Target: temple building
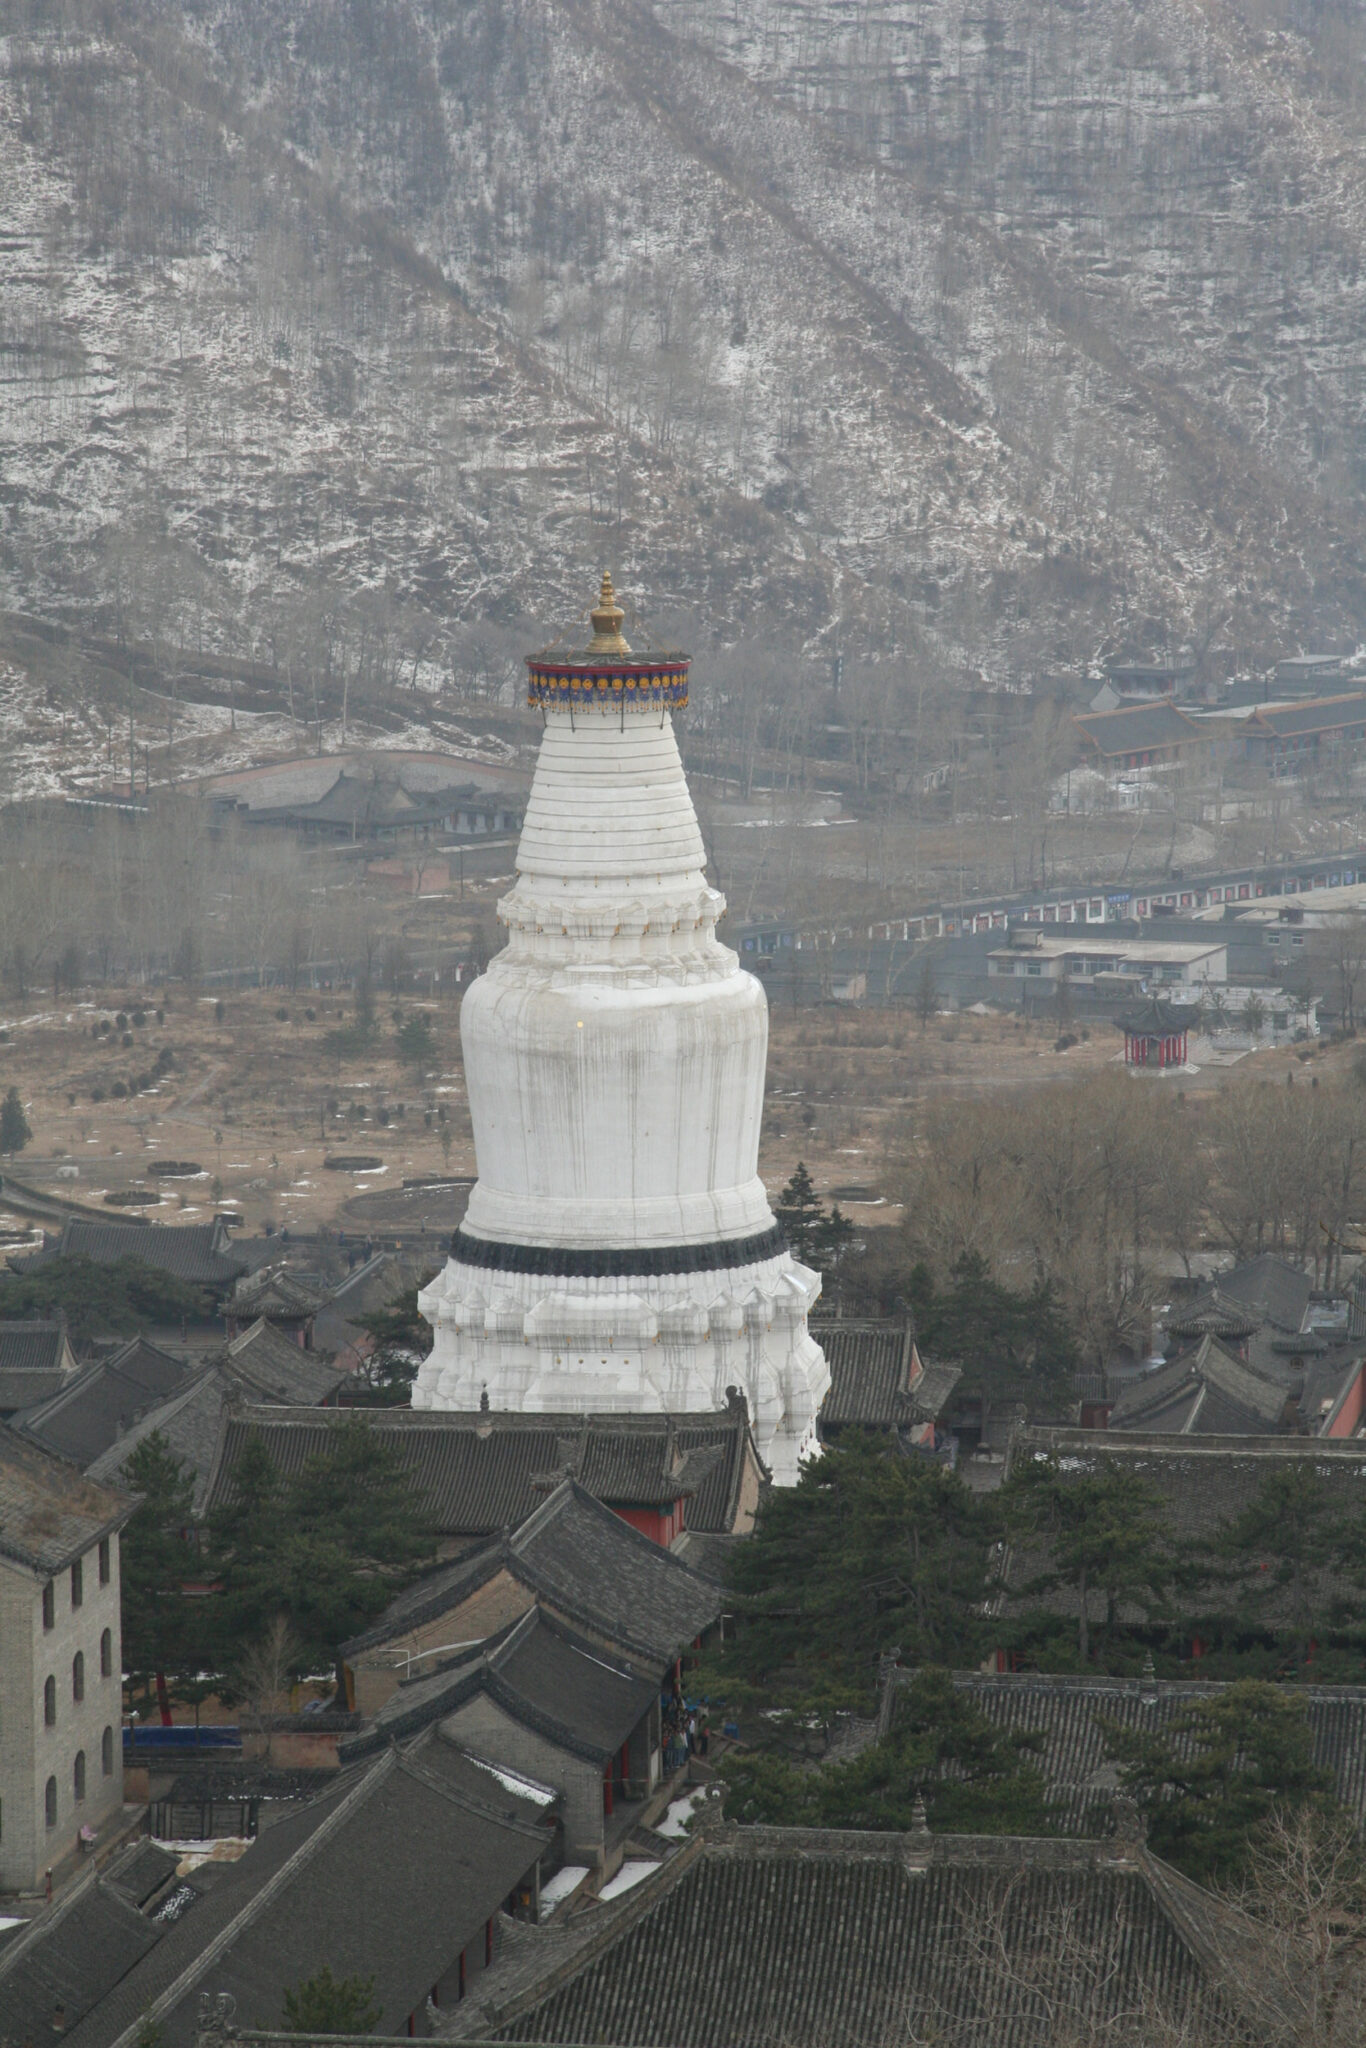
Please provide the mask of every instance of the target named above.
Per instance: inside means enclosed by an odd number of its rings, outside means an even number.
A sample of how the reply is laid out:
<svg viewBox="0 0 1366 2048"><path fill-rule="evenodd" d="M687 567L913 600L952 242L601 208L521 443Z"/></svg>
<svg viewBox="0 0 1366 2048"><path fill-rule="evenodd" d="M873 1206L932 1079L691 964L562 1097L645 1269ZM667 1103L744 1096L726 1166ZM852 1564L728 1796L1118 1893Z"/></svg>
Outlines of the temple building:
<svg viewBox="0 0 1366 2048"><path fill-rule="evenodd" d="M1125 1037L1125 1060L1128 1067L1147 1067L1155 1070L1180 1069L1187 1064L1190 1012L1152 995L1139 1009L1118 1014L1114 1021Z"/></svg>
<svg viewBox="0 0 1366 2048"><path fill-rule="evenodd" d="M745 1395L759 1451L778 1482L794 1482L801 1458L816 1448L815 1417L830 1376L806 1322L821 1283L788 1253L757 1172L767 1041L765 993L714 934L725 901L704 879L704 848L673 731L672 713L687 703L688 659L680 654L634 654L621 633L624 615L605 576L586 649L529 658L529 701L542 712L544 735L517 856L517 882L498 908L509 942L463 998L461 1033L479 1176L444 1269L419 1297L435 1341L413 1391L414 1408L539 1412L717 1413L734 1387Z"/></svg>

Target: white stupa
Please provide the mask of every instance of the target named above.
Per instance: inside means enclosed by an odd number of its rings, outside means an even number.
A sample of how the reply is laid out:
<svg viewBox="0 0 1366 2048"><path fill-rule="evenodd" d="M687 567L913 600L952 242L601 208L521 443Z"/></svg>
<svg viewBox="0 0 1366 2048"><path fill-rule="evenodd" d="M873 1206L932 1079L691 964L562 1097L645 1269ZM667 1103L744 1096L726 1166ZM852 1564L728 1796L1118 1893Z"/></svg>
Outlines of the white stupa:
<svg viewBox="0 0 1366 2048"><path fill-rule="evenodd" d="M687 657L633 654L620 632L623 616L605 575L587 649L528 660L530 702L542 709L545 730L518 851L516 884L498 907L509 941L463 998L461 1033L479 1176L444 1269L419 1297L435 1343L414 1387L413 1407L561 1412L693 1412L723 1409L732 1386L744 1391L760 1451L778 1481L790 1484L815 1443L815 1415L830 1375L806 1322L821 1282L788 1253L757 1172L767 1041L766 995L714 933L725 902L705 881L703 847L670 716L687 699Z"/></svg>

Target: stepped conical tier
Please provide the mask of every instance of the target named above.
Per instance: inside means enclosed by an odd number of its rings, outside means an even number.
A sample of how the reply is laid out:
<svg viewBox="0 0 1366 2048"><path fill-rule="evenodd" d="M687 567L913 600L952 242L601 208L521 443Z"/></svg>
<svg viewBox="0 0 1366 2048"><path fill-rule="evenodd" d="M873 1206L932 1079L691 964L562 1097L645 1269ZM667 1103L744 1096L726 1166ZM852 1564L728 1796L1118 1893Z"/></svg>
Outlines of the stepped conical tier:
<svg viewBox="0 0 1366 2048"><path fill-rule="evenodd" d="M508 943L464 996L460 1025L479 1176L445 1268L420 1297L436 1341L414 1387L413 1406L541 1411L717 1411L733 1386L745 1392L760 1451L778 1479L790 1482L814 1440L814 1415L830 1376L806 1323L820 1280L788 1254L756 1172L768 1034L765 992L714 934L725 903L704 877L704 848L673 731L672 712L686 703L688 660L680 654L634 654L622 635L623 614L605 576L588 646L569 657L548 652L528 660L530 702L543 712L544 734L518 852L516 884L498 906Z"/></svg>

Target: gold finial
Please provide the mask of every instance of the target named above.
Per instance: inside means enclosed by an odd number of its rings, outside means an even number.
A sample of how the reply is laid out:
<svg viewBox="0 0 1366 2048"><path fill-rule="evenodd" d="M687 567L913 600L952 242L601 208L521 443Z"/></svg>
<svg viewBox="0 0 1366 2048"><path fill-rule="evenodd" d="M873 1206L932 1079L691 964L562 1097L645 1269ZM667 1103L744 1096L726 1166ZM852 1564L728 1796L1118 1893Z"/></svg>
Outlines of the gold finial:
<svg viewBox="0 0 1366 2048"><path fill-rule="evenodd" d="M620 631L625 615L623 609L616 602L610 573L605 572L602 578L598 604L589 614L595 632L587 650L588 654L629 654L632 650Z"/></svg>

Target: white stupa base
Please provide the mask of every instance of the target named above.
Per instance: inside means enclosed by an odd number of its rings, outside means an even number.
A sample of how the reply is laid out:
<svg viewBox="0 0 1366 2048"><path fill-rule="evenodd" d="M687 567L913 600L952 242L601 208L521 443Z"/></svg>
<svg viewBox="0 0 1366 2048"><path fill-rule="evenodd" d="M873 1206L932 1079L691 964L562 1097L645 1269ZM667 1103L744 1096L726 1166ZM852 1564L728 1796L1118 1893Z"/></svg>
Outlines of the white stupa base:
<svg viewBox="0 0 1366 2048"><path fill-rule="evenodd" d="M420 1371L411 1397L414 1409L476 1410L485 1396L491 1409L553 1413L698 1413L724 1410L730 1387L745 1393L758 1451L778 1484L794 1484L803 1458L816 1453L815 1415L831 1380L825 1358L807 1329L807 1315L820 1291L820 1277L784 1253L749 1265L667 1275L560 1278L473 1267L453 1257L418 1300L434 1332L434 1348Z"/></svg>

